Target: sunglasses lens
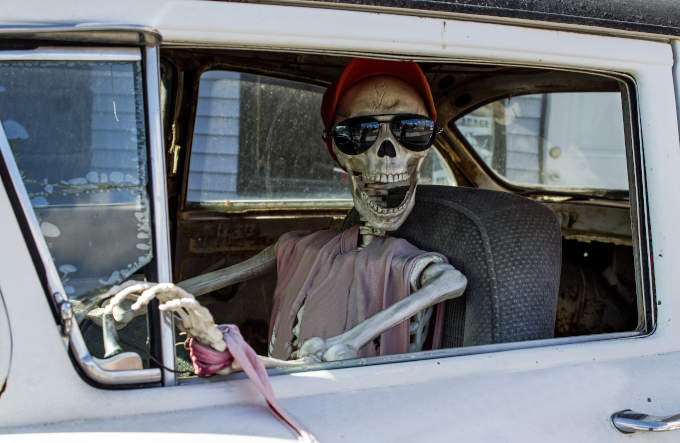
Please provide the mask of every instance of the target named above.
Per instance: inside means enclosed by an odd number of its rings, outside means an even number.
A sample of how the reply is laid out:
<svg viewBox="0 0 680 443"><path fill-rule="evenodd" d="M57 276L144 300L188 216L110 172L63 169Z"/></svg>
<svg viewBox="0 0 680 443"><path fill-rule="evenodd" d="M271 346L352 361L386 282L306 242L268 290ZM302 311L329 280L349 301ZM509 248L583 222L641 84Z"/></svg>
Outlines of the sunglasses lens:
<svg viewBox="0 0 680 443"><path fill-rule="evenodd" d="M348 155L356 155L367 151L376 141L380 133L380 122L372 116L352 118L341 122L334 127L332 134L335 144L340 151ZM415 115L403 115L394 117L389 123L392 133L403 146L412 151L424 151L430 147L434 139L436 125L432 120L426 117Z"/></svg>
<svg viewBox="0 0 680 443"><path fill-rule="evenodd" d="M374 120L358 120L350 119L335 126L333 133L333 138L338 149L342 152L349 155L355 155L363 153L367 150L374 144L378 137L380 129L380 124Z"/></svg>
<svg viewBox="0 0 680 443"><path fill-rule="evenodd" d="M395 119L391 122L391 129L393 133L397 138L399 142L409 149L415 151L422 151L428 149L431 145L434 139L433 135L435 130L435 125L433 121L426 118L414 116Z"/></svg>

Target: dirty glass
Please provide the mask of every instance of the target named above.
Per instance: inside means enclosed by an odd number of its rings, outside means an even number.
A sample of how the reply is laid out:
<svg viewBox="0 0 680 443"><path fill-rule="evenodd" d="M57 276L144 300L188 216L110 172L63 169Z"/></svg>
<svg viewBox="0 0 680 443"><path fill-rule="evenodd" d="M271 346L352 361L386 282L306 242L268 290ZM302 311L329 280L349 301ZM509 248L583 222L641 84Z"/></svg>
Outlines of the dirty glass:
<svg viewBox="0 0 680 443"><path fill-rule="evenodd" d="M321 137L323 129L319 112L324 88L291 81L229 71L208 71L201 76L191 156L187 201L243 205L266 201L309 201L322 203L335 200L351 205L347 174L332 160ZM455 185L452 173L439 154L432 150L421 170L421 178L424 183Z"/></svg>
<svg viewBox="0 0 680 443"><path fill-rule="evenodd" d="M146 140L140 62L97 62L31 61L27 62L0 62L0 118L48 247L92 353L101 357L101 332L96 314L100 302L96 296L135 274L152 259L152 238L147 171ZM129 340L135 350L141 351L146 341L146 325L142 316L137 338Z"/></svg>
<svg viewBox="0 0 680 443"><path fill-rule="evenodd" d="M492 102L456 120L455 126L482 160L495 172L511 183L522 186L583 190L596 189L624 191L628 189L628 182L621 96L619 92L568 92L525 95L512 97Z"/></svg>

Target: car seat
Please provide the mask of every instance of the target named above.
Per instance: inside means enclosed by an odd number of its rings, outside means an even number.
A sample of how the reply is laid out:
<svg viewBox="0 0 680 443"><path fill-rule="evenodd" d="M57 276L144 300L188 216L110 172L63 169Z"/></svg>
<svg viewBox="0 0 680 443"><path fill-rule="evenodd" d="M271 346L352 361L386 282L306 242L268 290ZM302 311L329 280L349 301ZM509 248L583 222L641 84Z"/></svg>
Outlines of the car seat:
<svg viewBox="0 0 680 443"><path fill-rule="evenodd" d="M468 285L463 296L446 302L441 347L446 348L549 338L553 338L560 277L561 257L561 230L556 216L545 206L523 197L503 192L460 187L422 185L417 188L415 206L405 223L393 235L407 240L423 250L438 252L446 256L451 264L467 277ZM353 208L343 223L343 230L360 222L358 214ZM407 188L398 188L390 192L389 198L399 203Z"/></svg>

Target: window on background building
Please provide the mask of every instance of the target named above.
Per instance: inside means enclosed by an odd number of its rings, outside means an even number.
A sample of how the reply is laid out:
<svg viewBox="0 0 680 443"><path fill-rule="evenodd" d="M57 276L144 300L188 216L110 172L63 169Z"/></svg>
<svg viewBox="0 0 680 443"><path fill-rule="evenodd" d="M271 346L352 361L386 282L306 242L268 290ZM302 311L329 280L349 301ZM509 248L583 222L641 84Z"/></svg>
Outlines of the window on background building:
<svg viewBox="0 0 680 443"><path fill-rule="evenodd" d="M201 76L195 126L193 138L187 198L188 202L221 204L242 206L258 202L318 202L320 207L333 201L351 207L347 175L331 158L321 137L323 129L319 113L324 88L291 81L227 71L208 71ZM421 183L455 185L455 179L440 154L433 149L421 168Z"/></svg>
<svg viewBox="0 0 680 443"><path fill-rule="evenodd" d="M572 189L628 190L628 183L621 97L619 92L559 92L517 96L491 102L456 120L455 125L477 154L487 166L510 183L521 186Z"/></svg>

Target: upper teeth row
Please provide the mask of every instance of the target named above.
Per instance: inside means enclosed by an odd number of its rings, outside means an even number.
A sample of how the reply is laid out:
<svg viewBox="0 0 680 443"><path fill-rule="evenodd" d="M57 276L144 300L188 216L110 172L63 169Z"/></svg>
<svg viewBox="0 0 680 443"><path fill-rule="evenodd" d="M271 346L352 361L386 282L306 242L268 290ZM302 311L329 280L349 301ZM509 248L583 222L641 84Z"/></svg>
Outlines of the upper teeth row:
<svg viewBox="0 0 680 443"><path fill-rule="evenodd" d="M404 211L410 199L411 189L409 189L400 206L393 208L387 208L379 206L363 191L360 192L361 198L363 201L367 203L371 210L377 213L382 214L393 214L398 213Z"/></svg>
<svg viewBox="0 0 680 443"><path fill-rule="evenodd" d="M373 182L388 183L401 182L409 179L409 174L405 173L389 174L369 173L362 173L362 181L367 182Z"/></svg>

